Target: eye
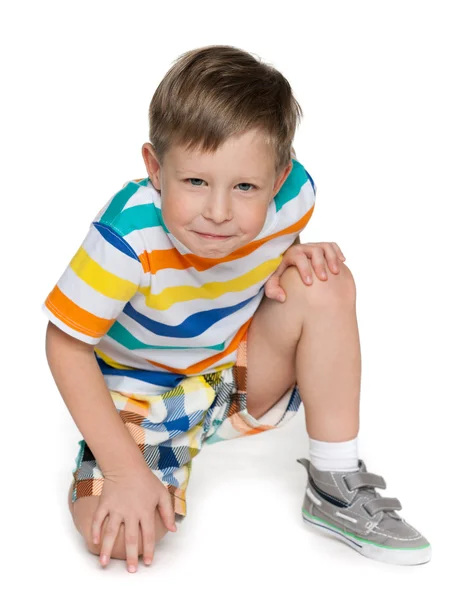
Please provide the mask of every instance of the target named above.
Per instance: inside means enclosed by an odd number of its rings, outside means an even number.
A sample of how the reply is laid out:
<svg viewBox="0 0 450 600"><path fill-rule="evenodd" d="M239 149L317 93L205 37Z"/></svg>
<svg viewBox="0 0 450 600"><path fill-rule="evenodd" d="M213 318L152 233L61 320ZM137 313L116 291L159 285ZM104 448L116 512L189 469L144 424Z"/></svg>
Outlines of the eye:
<svg viewBox="0 0 450 600"><path fill-rule="evenodd" d="M189 178L185 181L193 182L191 181L197 182L201 182L204 180L197 178ZM198 185L194 184L194 187L201 187Z"/></svg>
<svg viewBox="0 0 450 600"><path fill-rule="evenodd" d="M256 187L252 184L246 183L241 183L237 185L242 186L252 186L250 187L254 188ZM247 189L248 190L240 190L243 191L251 191Z"/></svg>
<svg viewBox="0 0 450 600"><path fill-rule="evenodd" d="M201 182L205 181L199 178L188 178L184 181L187 181L191 183L194 187L201 187ZM257 189L255 188L257 187L252 184L246 183L241 183L236 185L241 186L249 186L252 188ZM251 191L248 189L241 189L240 191L246 192ZM197 183L200 182L199 184Z"/></svg>

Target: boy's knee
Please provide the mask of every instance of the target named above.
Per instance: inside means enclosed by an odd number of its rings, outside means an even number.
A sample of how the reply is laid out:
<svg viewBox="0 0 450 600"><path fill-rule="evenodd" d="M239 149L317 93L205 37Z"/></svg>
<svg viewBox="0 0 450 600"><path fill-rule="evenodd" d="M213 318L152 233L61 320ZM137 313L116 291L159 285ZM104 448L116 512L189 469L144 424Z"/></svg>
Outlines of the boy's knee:
<svg viewBox="0 0 450 600"><path fill-rule="evenodd" d="M125 531L124 522L120 526L111 554L111 558L123 560L127 560L125 538ZM97 545L92 542L92 536L89 526L89 531L86 531L84 538L88 549L92 554L99 555L101 550L104 536L107 526L106 520L105 519L101 530L100 541ZM164 524L160 521L158 517L155 517L155 545L166 535L168 531ZM142 556L143 552L142 532L139 529L138 538L138 557Z"/></svg>
<svg viewBox="0 0 450 600"><path fill-rule="evenodd" d="M280 280L281 287L285 290L287 298L295 298L297 294L301 294L306 299L309 304L324 306L350 304L354 304L356 296L356 287L354 279L350 270L345 264L341 263L339 266L340 273L336 274L332 272L327 268L327 280L319 279L311 265L313 283L308 285L303 281L297 267L293 266L288 267L285 272L281 275Z"/></svg>
<svg viewBox="0 0 450 600"><path fill-rule="evenodd" d="M108 517L103 522L100 534L100 543L94 544L92 540L92 520L100 498L92 496L85 498L80 498L74 503L73 508L74 523L84 540L88 549L92 554L99 555L101 550L104 537L108 524ZM119 528L117 536L111 552L111 558L121 559L126 560L125 537L125 533L124 524L122 523ZM159 542L166 534L168 531L163 522L157 509L155 512L155 543ZM143 551L142 534L139 529L138 540L138 556L142 555Z"/></svg>

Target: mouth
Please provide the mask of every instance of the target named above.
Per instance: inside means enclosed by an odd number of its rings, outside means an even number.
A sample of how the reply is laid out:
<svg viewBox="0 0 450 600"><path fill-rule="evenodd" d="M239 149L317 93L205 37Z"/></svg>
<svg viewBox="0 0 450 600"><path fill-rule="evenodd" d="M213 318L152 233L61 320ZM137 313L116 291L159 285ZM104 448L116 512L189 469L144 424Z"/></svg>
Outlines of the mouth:
<svg viewBox="0 0 450 600"><path fill-rule="evenodd" d="M225 240L229 239L234 236L228 236L218 235L207 233L202 233L195 231L194 232L195 234L203 238L203 239L218 240Z"/></svg>

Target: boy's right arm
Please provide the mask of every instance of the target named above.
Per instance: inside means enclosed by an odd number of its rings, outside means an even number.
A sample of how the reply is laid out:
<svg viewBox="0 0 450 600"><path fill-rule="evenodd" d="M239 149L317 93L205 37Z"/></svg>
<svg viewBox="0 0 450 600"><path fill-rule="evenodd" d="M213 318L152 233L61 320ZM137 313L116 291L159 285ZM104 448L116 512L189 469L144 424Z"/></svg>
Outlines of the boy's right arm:
<svg viewBox="0 0 450 600"><path fill-rule="evenodd" d="M78 340L65 333L49 321L46 338L46 350L49 366L57 386L71 415L87 444L93 453L102 472L112 473L127 470L134 470L140 467L148 468L141 452L120 418L94 355L93 346Z"/></svg>
<svg viewBox="0 0 450 600"><path fill-rule="evenodd" d="M138 537L141 530L144 561L148 564L152 561L155 544L155 512L158 508L163 524L172 532L176 532L175 517L169 491L148 467L140 450L119 416L94 355L93 346L70 336L49 321L46 339L46 350L49 366L57 386L76 424L93 453L104 477L101 496L91 524L92 541L95 545L101 542L100 560L103 567L108 564L121 524L125 525L124 532L125 548L128 570L136 571L138 562ZM101 541L101 528L107 516L109 520Z"/></svg>

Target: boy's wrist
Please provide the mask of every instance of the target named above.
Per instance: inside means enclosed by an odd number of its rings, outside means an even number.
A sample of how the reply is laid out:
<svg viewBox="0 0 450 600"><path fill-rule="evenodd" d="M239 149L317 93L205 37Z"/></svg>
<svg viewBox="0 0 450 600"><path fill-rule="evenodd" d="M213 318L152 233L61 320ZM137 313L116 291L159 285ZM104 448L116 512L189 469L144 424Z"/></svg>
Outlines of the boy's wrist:
<svg viewBox="0 0 450 600"><path fill-rule="evenodd" d="M120 456L117 456L117 444L112 455L108 449L109 456L106 458L102 456L103 460L97 457L97 462L104 476L113 479L125 476L131 472L135 472L141 470L148 470L148 468L144 457L135 441L130 437L130 444L127 443L123 448L119 448L119 452Z"/></svg>
<svg viewBox="0 0 450 600"><path fill-rule="evenodd" d="M106 466L101 467L102 473L104 477L112 481L123 481L132 475L133 477L143 471L152 473L144 459L142 453L139 458L136 460L121 461L120 463L109 464L107 468Z"/></svg>

